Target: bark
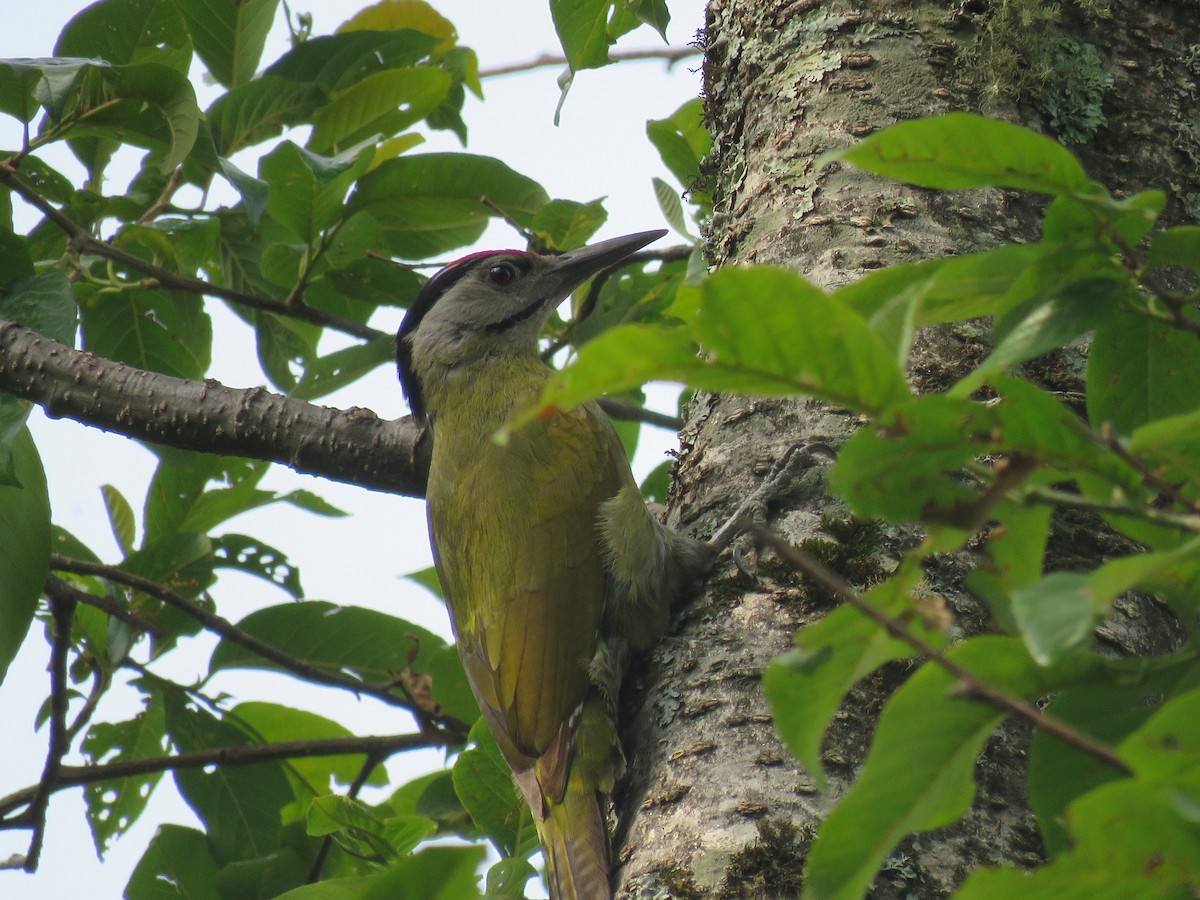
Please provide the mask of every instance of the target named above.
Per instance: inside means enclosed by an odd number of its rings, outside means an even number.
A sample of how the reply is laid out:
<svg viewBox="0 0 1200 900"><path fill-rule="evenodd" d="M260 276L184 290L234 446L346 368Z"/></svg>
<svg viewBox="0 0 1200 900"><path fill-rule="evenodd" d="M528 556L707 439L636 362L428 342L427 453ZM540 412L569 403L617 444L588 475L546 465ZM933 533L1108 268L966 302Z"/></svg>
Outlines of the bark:
<svg viewBox="0 0 1200 900"><path fill-rule="evenodd" d="M999 115L1058 136L1086 129L1084 109L1073 120L1041 85L1005 83L1004 41L1024 41L1025 34L1004 32L994 3L714 0L706 27L705 98L715 146L710 162L715 211L707 238L711 262L721 265L755 262L783 265L828 288L882 266L989 249L1002 242L1038 240L1042 200L998 191L931 193L838 166L816 171L817 156L902 119L964 109ZM754 582L725 566L650 661L626 729L630 771L619 800L623 897L797 896L807 843L863 759L881 703L916 664L891 664L859 685L844 705L823 749L832 789L819 794L777 738L759 681L766 664L790 645L794 631L824 614L832 601L764 560ZM1127 1L1084 12L1068 4L1057 27L1068 46L1095 45L1109 85L1103 93L1104 126L1076 151L1094 178L1118 190L1168 189L1168 225L1197 218L1200 134L1194 47L1200 43L1195 4ZM861 423L853 413L809 401L701 395L691 402L672 503L673 523L703 535L734 509L786 447L817 439L838 446ZM909 838L877 878L872 896L944 896L981 864L1035 865L1043 850L1023 789L1026 731L1005 726L979 761L977 802L961 824ZM817 469L808 471L773 515L772 526L792 540L825 539L840 571L860 587L889 572L917 533L853 522ZM924 332L914 347L910 378L918 390L936 390L956 380L986 352L986 327L970 325ZM1150 598L1126 598L1100 635L1106 645L1120 652L1160 652L1178 640L1176 625ZM989 627L986 611L961 586L972 561L965 554L936 558L928 569L929 590L955 614L954 633L976 633ZM1111 551L1123 540L1093 518L1069 516L1056 523L1050 567L1081 567ZM1062 352L1034 361L1025 373L1063 394L1082 396L1080 355Z"/></svg>

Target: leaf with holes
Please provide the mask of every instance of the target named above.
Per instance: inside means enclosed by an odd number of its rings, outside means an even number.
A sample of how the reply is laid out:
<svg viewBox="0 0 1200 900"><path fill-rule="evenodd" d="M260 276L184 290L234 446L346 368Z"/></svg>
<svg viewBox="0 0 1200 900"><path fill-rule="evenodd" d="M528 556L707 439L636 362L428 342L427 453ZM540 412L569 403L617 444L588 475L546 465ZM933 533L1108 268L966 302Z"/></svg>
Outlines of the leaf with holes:
<svg viewBox="0 0 1200 900"><path fill-rule="evenodd" d="M98 765L164 756L166 749L166 728L165 711L162 699L152 694L144 698L144 709L131 719L118 723L100 722L91 725L82 743L82 750L89 764ZM98 854L104 854L112 840L121 836L138 820L161 776L161 771L89 784L85 787L88 821Z"/></svg>

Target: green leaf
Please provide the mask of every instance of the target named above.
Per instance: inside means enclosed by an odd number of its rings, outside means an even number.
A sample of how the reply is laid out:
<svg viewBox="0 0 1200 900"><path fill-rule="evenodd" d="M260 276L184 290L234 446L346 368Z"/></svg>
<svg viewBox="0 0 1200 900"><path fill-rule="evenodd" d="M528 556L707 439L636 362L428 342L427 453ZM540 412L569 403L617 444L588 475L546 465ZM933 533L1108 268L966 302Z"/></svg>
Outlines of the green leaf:
<svg viewBox="0 0 1200 900"><path fill-rule="evenodd" d="M666 0L628 0L628 7L640 21L650 25L657 31L664 41L667 41L666 29L670 21L670 13Z"/></svg>
<svg viewBox="0 0 1200 900"><path fill-rule="evenodd" d="M984 187L1002 187L1052 194L1094 194L1098 192L1075 157L1057 142L1020 126L968 113L952 113L941 116L903 121L874 134L853 147L829 152L817 160L817 169L835 160L845 160L874 173L924 187L948 190Z"/></svg>
<svg viewBox="0 0 1200 900"><path fill-rule="evenodd" d="M1135 897L1189 898L1200 890L1200 836L1194 823L1181 816L1169 789L1146 784L1139 779L1125 779L1100 786L1074 802L1065 816L1074 847L1050 864L1032 872L1009 870L978 870L955 896L964 900L1006 900L1015 896L1031 900L1124 900Z"/></svg>
<svg viewBox="0 0 1200 900"><path fill-rule="evenodd" d="M308 809L307 822L307 834L315 836L332 835L344 849L353 856L385 863L393 861L410 853L423 839L434 835L437 823L419 816L399 816L383 819L364 804L353 799L339 796L324 796L314 799Z"/></svg>
<svg viewBox="0 0 1200 900"><path fill-rule="evenodd" d="M676 190L659 178L653 178L652 182L655 196L660 209L668 223L680 234L688 240L694 241L695 239L688 231L681 200Z"/></svg>
<svg viewBox="0 0 1200 900"><path fill-rule="evenodd" d="M343 348L309 362L291 395L296 398L312 401L327 395L357 381L384 364L394 364L395 350L394 340L390 338L381 338Z"/></svg>
<svg viewBox="0 0 1200 900"><path fill-rule="evenodd" d="M862 897L889 853L906 834L951 824L968 809L975 793L974 774L976 760L984 744L1004 716L989 705L959 696L954 692L956 677L928 662L899 689L883 710L869 754L859 777L822 824L806 864L805 896L824 899ZM1033 664L1018 641L993 637L973 638L949 650L949 656L984 681L1021 696L1037 696L1041 686Z"/></svg>
<svg viewBox="0 0 1200 900"><path fill-rule="evenodd" d="M348 204L348 213L367 211L378 221L388 240L388 250L395 256L412 259L428 258L471 243L480 237L494 211L479 200L485 196L519 224L529 227L536 212L550 199L538 184L491 157L452 153L407 155L385 161L359 180Z"/></svg>
<svg viewBox="0 0 1200 900"><path fill-rule="evenodd" d="M1120 773L1108 765L1040 729L1035 729L1029 753L1028 787L1031 807L1035 813L1049 854L1056 857L1070 847L1070 838L1065 826L1065 811L1071 802L1096 787L1120 777ZM1054 717L1096 740L1115 745L1142 724L1155 710L1146 703L1145 690L1136 686L1121 686L1107 680L1094 684L1085 684L1065 688L1054 696L1049 711Z"/></svg>
<svg viewBox="0 0 1200 900"><path fill-rule="evenodd" d="M105 358L180 378L198 379L203 377L211 361L212 341L212 325L201 298L180 293L161 291L132 291L117 295L100 295L83 308L83 342L85 349Z"/></svg>
<svg viewBox="0 0 1200 900"><path fill-rule="evenodd" d="M642 482L640 488L643 496L649 503L658 503L664 505L668 504L673 469L675 464L674 460L668 459L658 465Z"/></svg>
<svg viewBox="0 0 1200 900"><path fill-rule="evenodd" d="M304 597L299 570L289 562L285 554L255 538L238 534L227 533L213 539L214 567L241 571L263 579L279 587L298 600Z"/></svg>
<svg viewBox="0 0 1200 900"><path fill-rule="evenodd" d="M835 712L853 684L890 660L915 655L911 645L889 636L883 628L848 604L835 609L818 622L797 632L795 639L797 647L777 658L769 665L764 676L764 690L781 736L792 754L796 756L818 787L825 788L826 781L821 761L820 746ZM886 614L896 616L912 610L914 604L908 593L920 576L920 570L911 566L906 575L896 577L874 588L864 596L864 600Z"/></svg>
<svg viewBox="0 0 1200 900"><path fill-rule="evenodd" d="M1186 268L1194 272L1200 272L1200 226L1180 226L1163 231L1156 235L1150 243L1146 259L1146 269L1152 269L1157 267L1172 266Z"/></svg>
<svg viewBox="0 0 1200 900"><path fill-rule="evenodd" d="M351 876L347 877L326 879L319 882L302 885L278 896L275 900L360 900L364 892L380 876Z"/></svg>
<svg viewBox="0 0 1200 900"><path fill-rule="evenodd" d="M909 396L904 376L892 354L862 319L843 304L793 274L769 266L750 269L728 269L717 273L695 290L695 312L685 312L689 327L625 326L611 330L582 347L577 362L553 378L542 395L542 409L570 406L609 392L635 387L649 380L678 381L700 389L766 395L805 394L866 411L879 411ZM516 419L516 425L537 414L536 409ZM694 342L698 342L702 352L697 356Z"/></svg>
<svg viewBox="0 0 1200 900"><path fill-rule="evenodd" d="M201 117L194 91L185 74L161 63L141 63L127 66L95 66L82 72L79 84L57 115L71 117L70 138L89 137L117 146L112 135L120 135L120 142L153 150L152 166L163 174L168 174L187 157L196 141ZM73 142L72 149L94 173L97 165Z"/></svg>
<svg viewBox="0 0 1200 900"><path fill-rule="evenodd" d="M284 502L297 508L316 515L328 518L342 518L348 516L347 512L337 507L319 495L305 489L297 489L278 497L279 502Z"/></svg>
<svg viewBox="0 0 1200 900"><path fill-rule="evenodd" d="M452 22L440 13L426 0L405 0L405 2L380 2L361 9L339 27L341 33L360 31L404 31L414 30L440 39L434 50L440 52L450 52L457 40L457 33Z"/></svg>
<svg viewBox="0 0 1200 900"><path fill-rule="evenodd" d="M359 896L361 900L469 900L480 897L476 874L484 856L484 847L430 847L417 854L401 860L372 880Z"/></svg>
<svg viewBox="0 0 1200 900"><path fill-rule="evenodd" d="M937 324L999 313L1032 296L1043 296L1041 271L1058 273L1057 258L1063 249L1034 245L1007 245L988 252L889 267L875 271L837 290L836 294L865 316L873 316L907 290L920 300L918 324Z"/></svg>
<svg viewBox="0 0 1200 900"><path fill-rule="evenodd" d="M1137 428L1155 420L1190 412L1200 407L1200 355L1196 351L1196 337L1150 317L1132 312L1119 312L1106 324L1097 329L1089 354L1087 373L1087 396L1088 418L1097 429L1107 422L1121 434L1129 434Z"/></svg>
<svg viewBox="0 0 1200 900"><path fill-rule="evenodd" d="M1077 573L1055 572L1038 581L1017 589L1012 595L1012 610L1021 635L1025 641L1033 658L1041 665L1049 665L1061 658L1067 652L1089 638L1099 619L1089 588L1089 577Z"/></svg>
<svg viewBox="0 0 1200 900"><path fill-rule="evenodd" d="M14 449L16 443L24 432L27 419L33 407L31 403L10 395L0 394L0 486L22 487L22 483L17 473Z"/></svg>
<svg viewBox="0 0 1200 900"><path fill-rule="evenodd" d="M1126 446L1130 453L1150 464L1150 468L1166 481L1181 485L1181 494L1190 499L1196 499L1200 494L1200 409L1198 411L1156 420L1134 430Z"/></svg>
<svg viewBox="0 0 1200 900"><path fill-rule="evenodd" d="M979 387L990 375L1066 345L1087 332L1099 327L1112 318L1130 293L1130 285L1113 277L1092 277L1071 285L1047 301L1037 299L1021 305L997 321L995 328L1002 336L997 345L982 363L952 390L957 396L967 396ZM1097 260L1091 271L1102 271L1102 267L1113 269L1112 275L1120 277L1109 260Z"/></svg>
<svg viewBox="0 0 1200 900"><path fill-rule="evenodd" d="M213 558L211 541L203 534L171 533L144 542L141 549L127 556L121 564L123 570L142 576L190 598L196 598L213 582ZM172 610L164 610L164 614L183 615ZM190 622L196 630L200 625Z"/></svg>
<svg viewBox="0 0 1200 900"><path fill-rule="evenodd" d="M453 833L472 838L478 837L469 816L458 797L453 786L452 771L443 768L414 779L398 787L388 799L386 805L399 816L417 815L436 821L439 827L439 834Z"/></svg>
<svg viewBox="0 0 1200 900"><path fill-rule="evenodd" d="M602 67L608 63L608 15L613 0L550 0L551 14L557 34L572 71Z"/></svg>
<svg viewBox="0 0 1200 900"><path fill-rule="evenodd" d="M895 521L920 521L932 518L945 519L956 509L968 505L976 494L958 475L962 467L981 453L990 452L1000 444L992 436L993 414L979 403L931 394L908 403L891 419L881 422L879 429L862 428L839 450L837 462L830 475L830 487L846 498L855 514L862 518L882 517Z"/></svg>
<svg viewBox="0 0 1200 900"><path fill-rule="evenodd" d="M503 858L490 867L487 873L484 896L488 900L525 900L526 895L525 886L529 879L538 874L527 858Z"/></svg>
<svg viewBox="0 0 1200 900"><path fill-rule="evenodd" d="M210 106L205 115L211 128L213 143L218 156L226 158L245 148L261 143L282 133L284 128L309 122L317 110L327 102L327 96L316 85L296 82L275 76L265 75L226 92Z"/></svg>
<svg viewBox="0 0 1200 900"><path fill-rule="evenodd" d="M91 724L82 743L82 750L89 763L96 765L129 760L162 757L166 753L165 709L159 697L145 697L143 710L130 720L116 723L100 722ZM139 818L161 776L158 771L85 785L89 824L98 855L103 854L112 840L124 834Z"/></svg>
<svg viewBox="0 0 1200 900"><path fill-rule="evenodd" d="M992 514L998 525L987 530L986 554L967 576L967 584L971 591L985 600L998 623L1005 632L1012 633L1018 629L1012 610L1012 596L1014 591L1035 581L1041 577L1052 511L1050 506L1021 505L1004 501L993 507Z"/></svg>
<svg viewBox="0 0 1200 900"><path fill-rule="evenodd" d="M206 0L174 0L187 23L197 52L214 78L227 88L233 88L250 81L255 73L280 0L240 0L236 2L210 2Z"/></svg>
<svg viewBox="0 0 1200 900"><path fill-rule="evenodd" d="M658 151L665 166L686 190L693 193L692 200L703 205L711 202L706 193L697 194L695 186L701 179L701 163L712 151L712 140L704 123L703 100L696 98L686 102L668 118L659 120L649 120L646 125L646 135Z"/></svg>
<svg viewBox="0 0 1200 900"><path fill-rule="evenodd" d="M503 855L511 856L517 853L523 835L527 837L536 833L527 807L515 788L512 774L485 722L481 719L472 727L469 739L474 746L463 751L455 762L453 776L455 791L480 830L494 842Z"/></svg>
<svg viewBox="0 0 1200 900"><path fill-rule="evenodd" d="M0 229L0 314L5 318L21 322L20 317L8 313L8 301L9 287L15 282L33 278L35 271L29 248L25 239L9 230Z"/></svg>
<svg viewBox="0 0 1200 900"><path fill-rule="evenodd" d="M271 762L242 766L217 766L211 769L179 769L174 772L175 781L186 802L206 826L209 847L215 859L222 864L266 856L281 846L281 811L293 801L293 794L280 763ZM180 753L246 745L250 742L241 730L189 704L182 692L166 695L167 730L175 747Z"/></svg>
<svg viewBox="0 0 1200 900"><path fill-rule="evenodd" d="M99 58L117 65L151 62L162 63L186 75L192 56L191 40L184 21L175 5L154 0L104 0L89 6L74 16L60 32L54 51L57 57Z"/></svg>
<svg viewBox="0 0 1200 900"><path fill-rule="evenodd" d="M398 30L370 30L342 31L333 35L312 37L294 46L262 73L266 77L276 77L299 83L314 84L327 94L348 88L375 72L412 66L429 56L440 40L437 36L409 28Z"/></svg>
<svg viewBox="0 0 1200 900"><path fill-rule="evenodd" d="M977 518L989 511L991 499L960 476L961 468L982 454L1021 451L1046 464L1074 473L1082 471L1100 476L1106 486L1118 485L1135 496L1141 493L1139 475L1126 463L1095 440L1070 411L1051 394L1019 379L996 376L990 380L1004 398L1002 403L985 404L942 395L919 396L880 421L876 428L859 430L839 452L838 461L830 476L831 486L846 497L856 514L863 518L883 517L898 521L937 521L974 529L982 525Z"/></svg>
<svg viewBox="0 0 1200 900"><path fill-rule="evenodd" d="M216 888L218 866L210 853L206 835L196 829L170 824L160 826L133 872L126 886L124 896L128 900L222 900Z"/></svg>
<svg viewBox="0 0 1200 900"><path fill-rule="evenodd" d="M210 481L215 481L242 498L255 488L267 470L269 464L235 457L223 457L158 446L160 461L146 498L144 513L145 531L148 540L186 530L185 523L204 524L204 531L249 506L228 502L218 490L210 499L205 489ZM196 512L198 505L202 511Z"/></svg>
<svg viewBox="0 0 1200 900"><path fill-rule="evenodd" d="M60 87L55 93L61 96L79 73L91 64L87 59L16 59L0 60L0 111L15 118L24 123L30 122L36 115L42 99L48 99L52 84Z"/></svg>
<svg viewBox="0 0 1200 900"><path fill-rule="evenodd" d="M12 446L15 479L19 485L0 484L0 533L5 537L0 543L0 683L28 633L49 569L50 539L50 508L45 476L37 449L27 429L22 428Z"/></svg>
<svg viewBox="0 0 1200 900"><path fill-rule="evenodd" d="M1040 665L1048 665L1062 658L1066 652L1089 638L1095 625L1108 615L1113 600L1126 591L1138 586L1169 590L1173 580L1188 593L1194 593L1194 582L1200 572L1200 536L1185 544L1168 552L1134 554L1113 560L1090 573L1056 572L1013 593L1013 611L1032 656Z"/></svg>
<svg viewBox="0 0 1200 900"><path fill-rule="evenodd" d="M291 603L264 608L249 615L237 624L242 630L307 663L334 672L349 670L370 683L390 683L396 674L408 668L410 652L417 651L410 662L414 670L422 673L429 656L446 645L442 639L415 624L370 609L341 606L322 601L311 600L299 604ZM230 668L278 669L276 665L234 644L224 641L218 645L209 662L210 673Z"/></svg>
<svg viewBox="0 0 1200 900"><path fill-rule="evenodd" d="M436 567L430 566L421 570L405 574L404 578L424 588L440 600L444 601Z"/></svg>
<svg viewBox="0 0 1200 900"><path fill-rule="evenodd" d="M242 197L242 206L246 217L251 226L257 225L266 206L270 189L267 183L244 172L227 159L218 158L219 172Z"/></svg>
<svg viewBox="0 0 1200 900"><path fill-rule="evenodd" d="M128 555L133 550L135 539L135 522L133 510L129 503L116 487L109 484L105 484L100 487L111 529L118 546L124 555Z"/></svg>
<svg viewBox="0 0 1200 900"><path fill-rule="evenodd" d="M568 200L554 199L543 205L532 218L531 230L547 247L559 251L566 251L583 247L607 220L607 213L599 199L586 204Z"/></svg>
<svg viewBox="0 0 1200 900"><path fill-rule="evenodd" d="M252 316L256 328L258 358L264 372L276 388L285 393L290 393L298 382L298 377L307 367L316 354L316 347L321 335L321 329L317 326L273 313L257 311ZM268 266L267 254L274 250L282 249L278 244L267 248L263 261L264 269Z"/></svg>
<svg viewBox="0 0 1200 900"><path fill-rule="evenodd" d="M374 156L372 147L352 152L340 157L322 157L285 140L260 161L260 174L271 190L266 205L274 219L289 229L306 244L312 245L320 234L342 216L345 195L354 181L367 170Z"/></svg>
<svg viewBox="0 0 1200 900"><path fill-rule="evenodd" d="M235 861L222 867L217 879L217 888L223 898L272 898L285 891L305 883L313 864L313 853L310 847L295 841L292 846L284 846L264 856L252 859Z"/></svg>
<svg viewBox="0 0 1200 900"><path fill-rule="evenodd" d="M439 68L423 66L404 69L390 69L372 74L335 95L315 117L309 147L318 152L336 151L377 135L389 137L425 118L438 107L451 87L451 77Z"/></svg>
<svg viewBox="0 0 1200 900"><path fill-rule="evenodd" d="M237 705L232 711L233 715L265 742L343 738L353 737L353 732L339 723L309 711L267 702L245 702ZM329 790L331 778L344 785L350 785L359 775L367 759L364 754L339 756L299 757L289 760L287 768L288 774L296 776L303 789L297 791L297 797L307 800L315 792L321 795ZM376 767L367 783L377 787L387 783L386 772Z"/></svg>
<svg viewBox="0 0 1200 900"><path fill-rule="evenodd" d="M1182 695L1171 699L1152 715L1145 725L1124 741L1118 749L1121 756L1132 766L1140 780L1164 783L1173 783L1182 778L1194 780L1200 771L1200 697L1200 689L1194 688Z"/></svg>
<svg viewBox="0 0 1200 900"><path fill-rule="evenodd" d="M54 269L41 274L19 278L10 284L0 295L0 317L17 322L53 340L68 346L74 346L76 329L76 300L71 282L62 270Z"/></svg>

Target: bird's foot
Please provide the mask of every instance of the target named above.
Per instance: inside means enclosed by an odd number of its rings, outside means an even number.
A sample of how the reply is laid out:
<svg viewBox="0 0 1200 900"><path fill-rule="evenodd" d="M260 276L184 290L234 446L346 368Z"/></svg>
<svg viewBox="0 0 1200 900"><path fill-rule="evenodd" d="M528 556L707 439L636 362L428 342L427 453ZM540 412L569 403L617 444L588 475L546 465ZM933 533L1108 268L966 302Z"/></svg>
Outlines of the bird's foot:
<svg viewBox="0 0 1200 900"><path fill-rule="evenodd" d="M735 539L753 525L766 527L769 506L789 490L798 476L804 471L816 465L820 456L836 460L836 451L827 444L818 442L791 445L775 463L761 485L749 496L741 504L707 543L715 555L733 544ZM754 564L748 561L742 547L734 546L732 554L735 565L744 574L753 577Z"/></svg>

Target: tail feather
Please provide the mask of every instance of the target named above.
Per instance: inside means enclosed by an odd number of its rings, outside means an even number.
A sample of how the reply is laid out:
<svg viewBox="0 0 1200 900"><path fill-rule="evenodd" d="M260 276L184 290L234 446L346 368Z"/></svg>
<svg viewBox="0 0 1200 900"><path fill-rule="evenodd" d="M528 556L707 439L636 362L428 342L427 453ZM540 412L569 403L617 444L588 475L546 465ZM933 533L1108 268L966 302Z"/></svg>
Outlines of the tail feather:
<svg viewBox="0 0 1200 900"><path fill-rule="evenodd" d="M612 900L613 894L610 884L610 856L606 817L602 808L600 794L573 784L565 793L561 802L548 804L546 818L537 824L546 864L548 885L552 900Z"/></svg>

